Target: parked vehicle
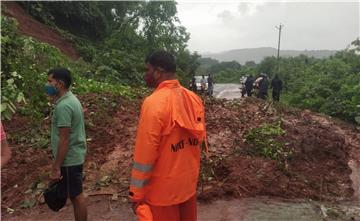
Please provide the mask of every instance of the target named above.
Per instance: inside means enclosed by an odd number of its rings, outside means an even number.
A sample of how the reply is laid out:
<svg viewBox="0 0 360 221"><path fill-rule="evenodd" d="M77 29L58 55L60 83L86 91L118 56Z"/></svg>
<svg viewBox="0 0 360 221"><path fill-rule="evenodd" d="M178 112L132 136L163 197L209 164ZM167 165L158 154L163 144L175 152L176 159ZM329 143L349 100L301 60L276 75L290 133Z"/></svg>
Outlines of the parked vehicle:
<svg viewBox="0 0 360 221"><path fill-rule="evenodd" d="M208 76L204 76L204 80L202 80L203 78L203 76L194 76L195 80L194 83L196 85L191 85L190 88L192 88L193 91L197 93L203 93L208 94L208 84L207 80Z"/></svg>

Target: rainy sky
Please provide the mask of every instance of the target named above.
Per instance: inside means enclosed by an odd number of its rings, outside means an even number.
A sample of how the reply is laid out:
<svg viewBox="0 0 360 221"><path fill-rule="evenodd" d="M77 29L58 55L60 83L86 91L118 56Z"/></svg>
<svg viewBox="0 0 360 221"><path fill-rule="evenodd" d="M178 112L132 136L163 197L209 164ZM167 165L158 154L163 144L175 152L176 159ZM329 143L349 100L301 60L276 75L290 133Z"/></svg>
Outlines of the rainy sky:
<svg viewBox="0 0 360 221"><path fill-rule="evenodd" d="M265 47L272 47L277 48L278 40L278 28L281 23L283 26L281 36L281 49L309 50L326 49L337 50L346 48L349 44L359 36L359 32L360 20L359 16L360 6L359 1L306 1L235 1L177 0L178 17L189 33L191 38L188 43L189 49L200 53L211 52L219 52L234 49Z"/></svg>

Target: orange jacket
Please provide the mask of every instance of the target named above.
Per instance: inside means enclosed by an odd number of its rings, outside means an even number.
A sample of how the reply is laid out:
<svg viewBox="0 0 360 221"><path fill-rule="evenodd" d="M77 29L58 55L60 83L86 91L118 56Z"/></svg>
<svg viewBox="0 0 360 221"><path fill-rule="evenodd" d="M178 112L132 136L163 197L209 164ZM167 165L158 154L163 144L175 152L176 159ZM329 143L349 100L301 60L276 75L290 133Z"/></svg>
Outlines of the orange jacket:
<svg viewBox="0 0 360 221"><path fill-rule="evenodd" d="M202 143L206 138L204 109L202 101L197 95L181 86L177 80L168 80L161 83L151 95L144 100L141 110L140 121L138 127L134 155L134 162L132 170L130 189L129 196L133 201L143 200L151 205L160 206L167 206L182 203L194 195L196 191L200 165L200 156Z"/></svg>

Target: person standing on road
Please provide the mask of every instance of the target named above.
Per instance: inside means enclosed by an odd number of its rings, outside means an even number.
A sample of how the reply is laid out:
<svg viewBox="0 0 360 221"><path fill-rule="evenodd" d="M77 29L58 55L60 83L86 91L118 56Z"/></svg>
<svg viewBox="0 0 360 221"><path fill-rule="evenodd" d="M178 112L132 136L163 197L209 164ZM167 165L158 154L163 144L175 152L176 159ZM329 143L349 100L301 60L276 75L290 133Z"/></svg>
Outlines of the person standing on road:
<svg viewBox="0 0 360 221"><path fill-rule="evenodd" d="M253 76L251 75L250 75L246 78L245 85L246 93L248 97L251 97L253 88L254 80Z"/></svg>
<svg viewBox="0 0 360 221"><path fill-rule="evenodd" d="M194 93L195 92L197 91L195 75L193 75L191 81L191 89Z"/></svg>
<svg viewBox="0 0 360 221"><path fill-rule="evenodd" d="M83 193L82 178L83 166L87 149L86 146L86 139L84 122L83 109L81 104L75 95L69 90L72 82L70 71L64 68L52 69L48 72L48 78L45 87L46 93L55 100L55 106L52 114L51 135L51 145L54 161L50 177L52 182L58 182L59 192L65 196L69 196L73 205L75 221L83 221L87 220L87 208L85 195Z"/></svg>
<svg viewBox="0 0 360 221"><path fill-rule="evenodd" d="M202 75L202 77L200 81L201 87L201 94L204 94L206 87L206 81L204 75Z"/></svg>
<svg viewBox="0 0 360 221"><path fill-rule="evenodd" d="M199 173L201 147L206 138L204 109L202 100L194 93L181 86L176 77L176 64L173 55L165 51L159 50L147 57L146 62L146 72L144 78L149 87L155 88L154 92L144 100L142 104L135 145L129 192L129 197L133 204L133 209L136 213L139 206L149 205L154 221L192 221L197 220L196 191Z"/></svg>
<svg viewBox="0 0 360 221"><path fill-rule="evenodd" d="M282 88L283 83L282 82L278 77L278 75L274 75L276 76L272 79L271 83L272 93L272 97L274 101L279 101L280 95Z"/></svg>
<svg viewBox="0 0 360 221"><path fill-rule="evenodd" d="M246 91L245 83L247 79L247 78L246 76L242 76L240 79L240 85L239 89L241 90L241 97L245 97Z"/></svg>
<svg viewBox="0 0 360 221"><path fill-rule="evenodd" d="M212 80L211 74L209 74L207 79L208 83L208 92L209 96L212 96L213 92L213 86L214 82L213 84L213 78Z"/></svg>
<svg viewBox="0 0 360 221"><path fill-rule="evenodd" d="M266 100L268 95L269 79L268 81L267 75L262 73L261 76L262 77L258 83L259 90L258 97L259 98Z"/></svg>

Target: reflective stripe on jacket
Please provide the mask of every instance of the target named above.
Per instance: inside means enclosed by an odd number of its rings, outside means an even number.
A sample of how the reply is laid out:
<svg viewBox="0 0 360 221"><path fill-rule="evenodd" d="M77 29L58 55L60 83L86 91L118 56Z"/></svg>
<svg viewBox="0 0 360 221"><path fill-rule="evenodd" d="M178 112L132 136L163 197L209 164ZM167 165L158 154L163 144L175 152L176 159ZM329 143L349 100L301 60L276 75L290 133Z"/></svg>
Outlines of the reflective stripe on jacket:
<svg viewBox="0 0 360 221"><path fill-rule="evenodd" d="M147 203L158 206L165 206L177 204L185 201L195 194L199 174L201 146L206 137L205 126L205 117L203 104L201 100L197 95L181 86L177 80L169 80L161 83L153 93L153 94L146 98L142 106L141 111L140 120L138 125L130 187L130 198L135 201L144 199Z"/></svg>

